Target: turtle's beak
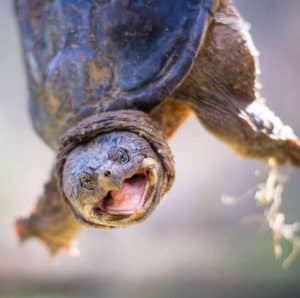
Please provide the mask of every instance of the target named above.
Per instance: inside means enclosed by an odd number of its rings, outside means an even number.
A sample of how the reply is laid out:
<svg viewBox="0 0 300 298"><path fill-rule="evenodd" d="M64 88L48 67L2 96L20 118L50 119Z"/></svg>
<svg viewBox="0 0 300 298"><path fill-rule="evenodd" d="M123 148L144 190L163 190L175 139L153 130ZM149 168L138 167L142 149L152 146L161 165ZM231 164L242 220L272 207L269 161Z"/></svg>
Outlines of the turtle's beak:
<svg viewBox="0 0 300 298"><path fill-rule="evenodd" d="M102 191L101 192L105 194L111 191L119 189L122 185L123 181L122 177L112 174L113 173L109 170L105 170L98 174L98 182Z"/></svg>

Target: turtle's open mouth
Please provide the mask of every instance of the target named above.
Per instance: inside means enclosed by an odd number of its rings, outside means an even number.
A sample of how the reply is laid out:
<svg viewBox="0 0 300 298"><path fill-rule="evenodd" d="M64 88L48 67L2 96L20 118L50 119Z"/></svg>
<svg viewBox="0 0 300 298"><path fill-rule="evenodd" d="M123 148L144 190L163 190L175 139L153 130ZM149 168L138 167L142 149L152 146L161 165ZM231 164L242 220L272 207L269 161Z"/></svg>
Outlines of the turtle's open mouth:
<svg viewBox="0 0 300 298"><path fill-rule="evenodd" d="M94 214L101 215L130 216L136 212L143 213L147 207L148 203L151 203L152 194L157 181L157 177L155 169L150 167L143 167L141 169L131 176L123 180L123 181L119 189L109 191L104 197L100 198L99 202L94 205Z"/></svg>
<svg viewBox="0 0 300 298"><path fill-rule="evenodd" d="M149 188L149 181L147 176L143 174L136 174L131 177L124 180L122 185L119 190L110 191L105 197L102 204L103 208L108 214L117 215L129 215L135 212L134 211L142 208L146 201L147 196Z"/></svg>

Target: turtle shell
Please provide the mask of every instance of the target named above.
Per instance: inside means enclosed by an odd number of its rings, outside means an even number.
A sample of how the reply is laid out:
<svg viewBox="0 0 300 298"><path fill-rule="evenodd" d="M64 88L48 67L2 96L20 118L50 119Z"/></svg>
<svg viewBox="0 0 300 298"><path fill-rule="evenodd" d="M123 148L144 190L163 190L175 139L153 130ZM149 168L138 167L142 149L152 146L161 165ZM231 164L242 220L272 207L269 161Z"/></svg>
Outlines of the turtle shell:
<svg viewBox="0 0 300 298"><path fill-rule="evenodd" d="M61 134L76 122L83 118L96 113L122 109L137 109L147 112L163 101L182 81L190 69L201 45L211 12L218 0L44 0L16 0L15 5L21 34L30 92L30 108L32 120L37 131L48 144L55 147Z"/></svg>

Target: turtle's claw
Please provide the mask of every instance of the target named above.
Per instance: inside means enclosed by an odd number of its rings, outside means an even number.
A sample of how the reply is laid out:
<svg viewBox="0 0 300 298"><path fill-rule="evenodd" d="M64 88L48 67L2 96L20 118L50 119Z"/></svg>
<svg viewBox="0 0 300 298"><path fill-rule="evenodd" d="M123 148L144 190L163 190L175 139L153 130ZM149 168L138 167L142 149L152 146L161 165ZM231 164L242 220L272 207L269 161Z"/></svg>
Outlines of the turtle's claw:
<svg viewBox="0 0 300 298"><path fill-rule="evenodd" d="M289 157L290 162L294 165L300 167L300 140L296 139L298 140L287 140L286 143L286 150L287 154Z"/></svg>

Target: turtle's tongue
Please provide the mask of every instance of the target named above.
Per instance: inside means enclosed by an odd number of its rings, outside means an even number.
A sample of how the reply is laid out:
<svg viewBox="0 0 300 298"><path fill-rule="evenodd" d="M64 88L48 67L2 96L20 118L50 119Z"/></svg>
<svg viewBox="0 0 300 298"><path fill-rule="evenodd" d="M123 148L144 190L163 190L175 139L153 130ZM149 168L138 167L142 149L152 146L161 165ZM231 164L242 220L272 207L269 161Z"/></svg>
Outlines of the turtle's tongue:
<svg viewBox="0 0 300 298"><path fill-rule="evenodd" d="M134 212L138 208L143 206L145 198L145 194L147 186L147 179L145 175L136 175L131 178L126 179L120 189L116 191L111 191L109 196L104 203L106 211L111 214L130 214Z"/></svg>

